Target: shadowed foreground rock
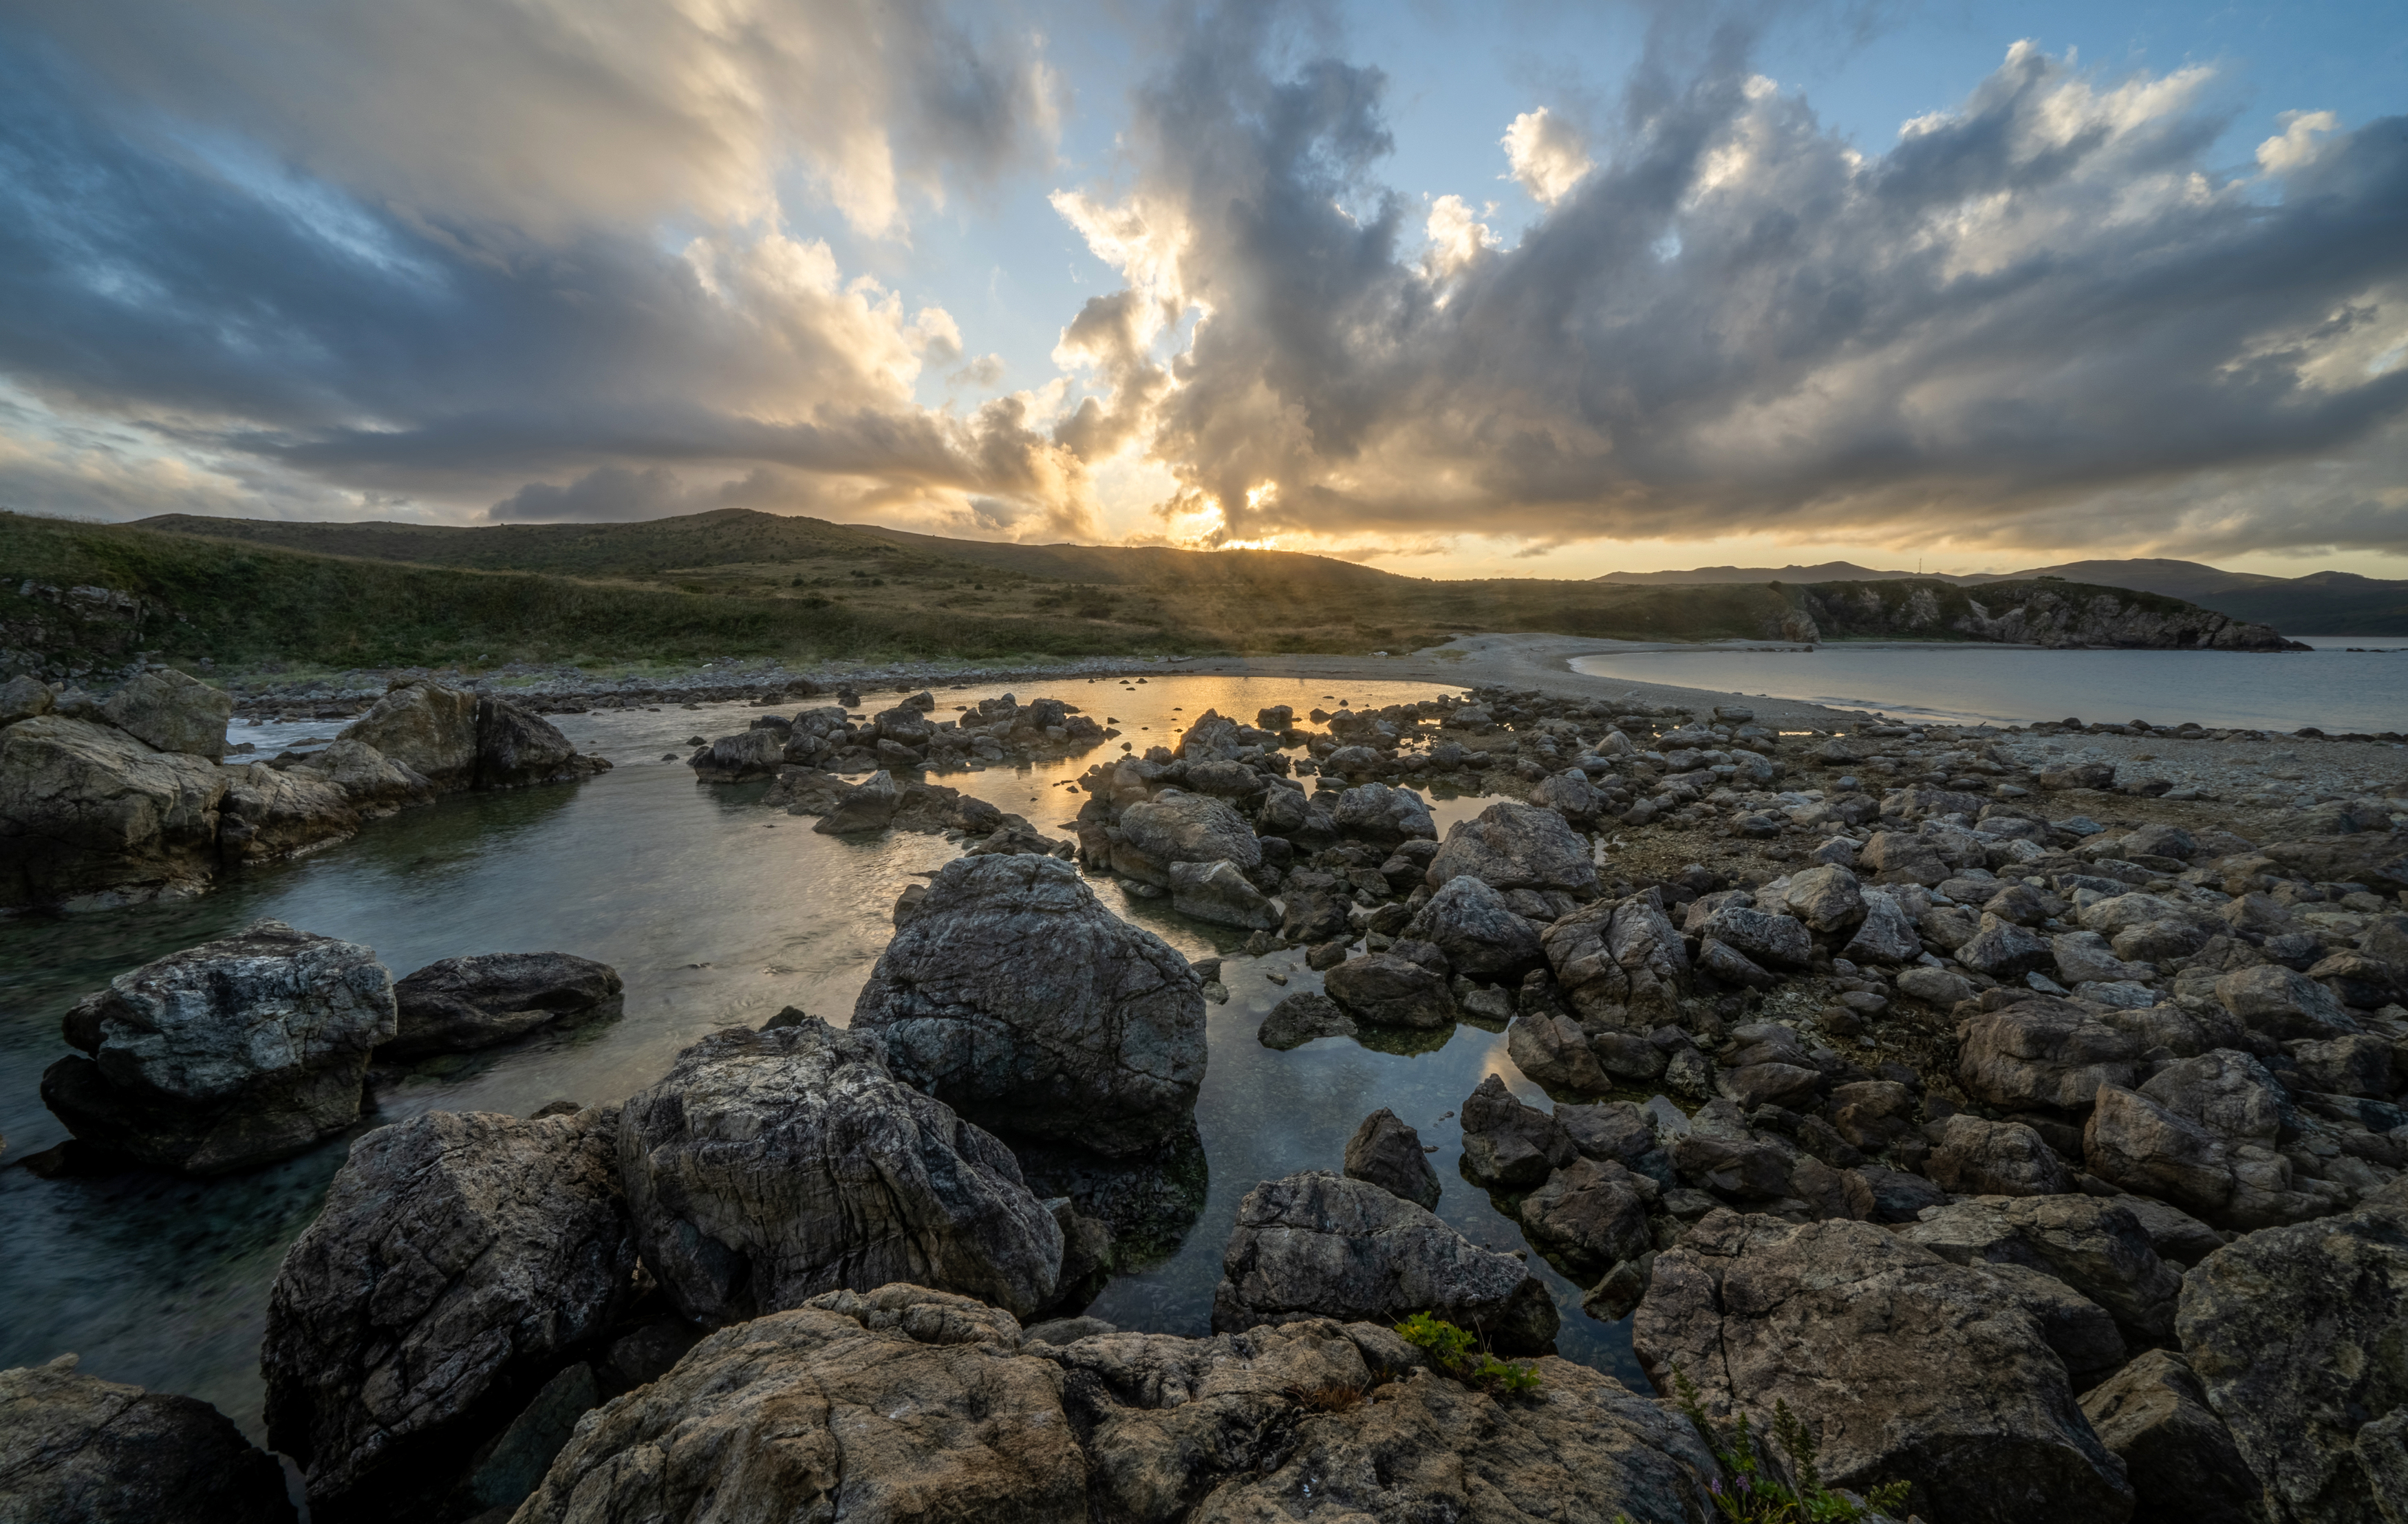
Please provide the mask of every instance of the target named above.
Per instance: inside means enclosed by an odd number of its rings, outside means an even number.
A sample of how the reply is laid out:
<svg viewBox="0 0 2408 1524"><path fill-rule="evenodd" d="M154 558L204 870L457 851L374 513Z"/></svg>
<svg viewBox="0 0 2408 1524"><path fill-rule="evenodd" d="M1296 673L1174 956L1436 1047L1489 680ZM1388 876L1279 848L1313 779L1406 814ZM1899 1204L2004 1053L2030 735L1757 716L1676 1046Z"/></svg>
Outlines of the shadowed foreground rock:
<svg viewBox="0 0 2408 1524"><path fill-rule="evenodd" d="M2133 1524L2265 1524L2260 1483L2243 1459L2225 1424L2211 1410L2196 1375L2178 1354L2150 1349L2082 1398L2082 1408L2103 1444L2124 1462L2138 1501Z"/></svg>
<svg viewBox="0 0 2408 1524"><path fill-rule="evenodd" d="M1202 986L1184 956L1154 935L1111 913L1067 862L1019 854L957 859L938 874L913 915L882 953L853 1010L853 1030L878 1034L896 1074L983 1126L1013 1133L1068 1140L1107 1154L1136 1154L1187 1127L1205 1071L1206 1051Z"/></svg>
<svg viewBox="0 0 2408 1524"><path fill-rule="evenodd" d="M616 1524L700 1517L887 1524L1235 1524L1330 1517L1381 1524L1535 1524L1539 1520L1688 1524L1711 1513L1701 1481L1712 1466L1687 1425L1593 1371L1549 1358L1537 1362L1543 1398L1498 1401L1421 1368L1419 1354L1381 1326L1310 1320L1204 1339L1101 1331L1065 1344L1026 1344L1010 1316L960 1298L903 1285L830 1295L705 1339L666 1377L608 1404L583 1425L518 1517L520 1524ZM1369 1395L1324 1412L1302 1399L1343 1390Z"/></svg>
<svg viewBox="0 0 2408 1524"><path fill-rule="evenodd" d="M607 964L561 952L485 955L444 959L410 973L395 985L396 1034L378 1050L382 1057L409 1057L437 1053L470 1051L511 1040L559 1020L617 1010L624 987L619 974Z"/></svg>
<svg viewBox="0 0 2408 1524"><path fill-rule="evenodd" d="M875 1037L811 1021L765 1032L728 1028L683 1051L667 1077L630 1100L622 1113L617 1143L631 1216L643 1258L682 1314L710 1325L740 1322L837 1288L867 1289L905 1276L978 1296L1018 1314L1037 1311L1054 1292L1064 1246L1057 1222L1024 1184L1019 1163L998 1140L891 1075Z"/></svg>
<svg viewBox="0 0 2408 1524"><path fill-rule="evenodd" d="M0 1372L0 1518L17 1524L279 1524L294 1520L282 1470L274 1458L251 1445L230 1420L206 1402L80 1375L72 1354L36 1367Z"/></svg>
<svg viewBox="0 0 2408 1524"><path fill-rule="evenodd" d="M433 1113L363 1136L331 1186L324 1211L287 1253L271 1295L263 1355L270 1440L304 1466L317 1519L412 1517L425 1491L441 1488L476 1445L500 1430L563 1363L600 1336L632 1293L636 1254L624 1215L615 1156L616 1113L590 1112L528 1121L499 1114Z"/></svg>

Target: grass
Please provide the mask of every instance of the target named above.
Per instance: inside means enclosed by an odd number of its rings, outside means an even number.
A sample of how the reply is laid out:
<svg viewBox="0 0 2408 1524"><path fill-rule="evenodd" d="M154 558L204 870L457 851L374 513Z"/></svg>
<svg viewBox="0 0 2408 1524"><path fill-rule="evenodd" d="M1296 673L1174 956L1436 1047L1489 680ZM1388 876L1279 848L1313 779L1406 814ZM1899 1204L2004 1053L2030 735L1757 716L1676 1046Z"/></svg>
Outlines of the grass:
<svg viewBox="0 0 2408 1524"><path fill-rule="evenodd" d="M1782 1464L1771 1462L1742 1412L1729 1426L1715 1425L1705 1414L1698 1394L1677 1365L1672 1370L1679 1409L1691 1422L1725 1475L1711 1487L1717 1512L1731 1524L1856 1524L1876 1517L1894 1516L1905 1507L1912 1489L1909 1482L1894 1481L1875 1487L1861 1500L1825 1486L1817 1465L1818 1444L1784 1401L1776 1401L1772 1438Z"/></svg>

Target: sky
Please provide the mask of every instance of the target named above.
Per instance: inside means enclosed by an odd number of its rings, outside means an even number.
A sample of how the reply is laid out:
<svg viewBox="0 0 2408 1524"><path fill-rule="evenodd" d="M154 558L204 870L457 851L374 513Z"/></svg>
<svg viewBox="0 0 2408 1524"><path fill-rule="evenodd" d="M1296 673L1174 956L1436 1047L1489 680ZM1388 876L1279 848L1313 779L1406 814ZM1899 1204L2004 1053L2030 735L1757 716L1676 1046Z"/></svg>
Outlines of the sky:
<svg viewBox="0 0 2408 1524"><path fill-rule="evenodd" d="M1660 0L1638 4L1045 4L807 0L16 0L0 10L0 508L121 521L160 512L465 524L638 519L734 506L985 539L1266 546L1336 554L1418 576L1541 576L1826 560L1970 572L2101 556L2166 555L2288 576L2326 568L2408 576L2408 26L2372 0L2212 6Z"/></svg>

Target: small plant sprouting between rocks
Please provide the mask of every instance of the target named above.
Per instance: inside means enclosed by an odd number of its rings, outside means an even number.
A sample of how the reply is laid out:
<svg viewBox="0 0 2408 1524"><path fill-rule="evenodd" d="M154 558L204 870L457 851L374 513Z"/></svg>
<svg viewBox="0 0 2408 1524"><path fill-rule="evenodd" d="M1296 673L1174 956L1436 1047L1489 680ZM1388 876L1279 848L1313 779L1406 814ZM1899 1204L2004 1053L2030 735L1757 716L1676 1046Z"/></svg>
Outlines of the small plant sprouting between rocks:
<svg viewBox="0 0 2408 1524"><path fill-rule="evenodd" d="M1410 1344L1427 1351L1434 1364L1445 1373L1493 1394L1522 1394L1535 1391L1541 1382L1533 1363L1505 1361L1478 1347L1474 1333L1426 1313L1417 1313L1396 1326L1396 1331Z"/></svg>
<svg viewBox="0 0 2408 1524"><path fill-rule="evenodd" d="M1308 1412L1320 1413L1338 1413L1351 1410L1364 1402L1370 1387L1379 1384L1376 1374L1371 1382L1363 1387L1342 1381L1314 1385L1292 1384L1283 1388L1283 1395Z"/></svg>
<svg viewBox="0 0 2408 1524"><path fill-rule="evenodd" d="M1784 1483L1765 1457L1743 1412L1728 1427L1714 1425L1706 1415L1696 1388L1676 1364L1671 1372L1681 1412L1688 1417L1726 1476L1711 1485L1711 1493L1719 1516L1734 1524L1848 1524L1898 1513L1905 1506L1912 1485L1906 1481L1892 1481L1871 1488L1862 1500L1825 1487L1816 1465L1817 1443L1783 1400L1776 1402L1771 1442L1786 1460L1791 1481Z"/></svg>

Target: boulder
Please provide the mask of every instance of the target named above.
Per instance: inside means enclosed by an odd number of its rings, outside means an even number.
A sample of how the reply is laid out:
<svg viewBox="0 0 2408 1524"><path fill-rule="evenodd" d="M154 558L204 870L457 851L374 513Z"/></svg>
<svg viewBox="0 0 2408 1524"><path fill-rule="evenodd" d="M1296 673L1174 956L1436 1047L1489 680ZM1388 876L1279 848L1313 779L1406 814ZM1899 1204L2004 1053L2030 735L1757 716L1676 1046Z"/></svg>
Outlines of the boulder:
<svg viewBox="0 0 2408 1524"><path fill-rule="evenodd" d="M326 747L294 765L290 771L318 776L340 790L354 808L371 814L390 813L401 806L432 802L437 792L432 781L359 740L339 738Z"/></svg>
<svg viewBox="0 0 2408 1524"><path fill-rule="evenodd" d="M2228 1428L2208 1404L2202 1386L2182 1355L2152 1348L2081 1397L2081 1406L2100 1442L2123 1462L2135 1496L2134 1524L2266 1524L2261 1486L2244 1460Z"/></svg>
<svg viewBox="0 0 2408 1524"><path fill-rule="evenodd" d="M1552 1092L1597 1093L1609 1088L1609 1081L1579 1024L1569 1016L1536 1010L1522 1012L1513 1018L1507 1034L1509 1057L1528 1079Z"/></svg>
<svg viewBox="0 0 2408 1524"><path fill-rule="evenodd" d="M1973 996L1975 987L1964 976L1941 968L1911 966L1897 975L1897 987L1901 995L1946 1010Z"/></svg>
<svg viewBox="0 0 2408 1524"><path fill-rule="evenodd" d="M1863 919L1840 955L1855 962L1895 965L1914 962L1922 955L1921 941L1914 921L1904 913L1894 896L1881 889L1862 889Z"/></svg>
<svg viewBox="0 0 2408 1524"><path fill-rule="evenodd" d="M406 976L394 986L397 1020L395 1034L377 1050L384 1057L414 1057L430 1054L469 1051L509 1041L559 1021L617 1013L624 985L613 968L595 960L557 952L482 955L443 959Z"/></svg>
<svg viewBox="0 0 2408 1524"><path fill-rule="evenodd" d="M1660 1393L1673 1391L1675 1369L1695 1387L1709 1416L1726 1419L1740 1411L1768 1432L1779 1401L1817 1431L1820 1472L1829 1484L1859 1491L1892 1478L1912 1483L1915 1511L1956 1524L2026 1524L2034 1519L2123 1524L2133 1503L2121 1466L2100 1445L2073 1400L2065 1365L2038 1317L2000 1275L1948 1261L1870 1223L1831 1219L1798 1227L1772 1217L1714 1211L1655 1262L1652 1283L1632 1327L1635 1353Z"/></svg>
<svg viewBox="0 0 2408 1524"><path fill-rule="evenodd" d="M717 738L707 747L697 749L687 761L700 782L733 783L776 775L785 764L788 735L766 726Z"/></svg>
<svg viewBox="0 0 2408 1524"><path fill-rule="evenodd" d="M1426 870L1426 882L1435 889L1458 875L1469 874L1502 891L1519 888L1562 891L1585 900L1598 893L1598 875L1586 843L1555 811L1504 799L1485 808L1477 818L1454 825Z"/></svg>
<svg viewBox="0 0 2408 1524"><path fill-rule="evenodd" d="M1947 1118L1941 1139L1924 1168L1929 1178L1952 1193L1980 1196L2031 1197L2061 1194L2074 1188L2071 1173L2035 1129L2021 1123L1989 1122L1964 1112Z"/></svg>
<svg viewBox="0 0 2408 1524"><path fill-rule="evenodd" d="M0 1518L23 1524L290 1524L295 1517L280 1463L247 1441L234 1423L207 1402L79 1374L75 1355L64 1355L43 1365L0 1372Z"/></svg>
<svg viewBox="0 0 2408 1524"><path fill-rule="evenodd" d="M100 714L108 724L162 752L194 755L215 761L225 755L227 727L234 707L231 696L182 672L168 669L147 670L131 679L101 703Z"/></svg>
<svg viewBox="0 0 2408 1524"><path fill-rule="evenodd" d="M1457 1015L1446 981L1431 970L1389 953L1375 953L1354 956L1327 970L1323 982L1326 994L1359 1023L1435 1030L1453 1027Z"/></svg>
<svg viewBox="0 0 2408 1524"><path fill-rule="evenodd" d="M21 674L0 682L0 727L51 712L54 701L50 686L29 674Z"/></svg>
<svg viewBox="0 0 2408 1524"><path fill-rule="evenodd" d="M1208 863L1182 862L1171 865L1168 879L1174 911L1209 923L1248 929L1270 930L1281 923L1281 908L1258 890L1233 863L1222 860Z"/></svg>
<svg viewBox="0 0 2408 1524"><path fill-rule="evenodd" d="M682 1315L712 1326L742 1321L838 1287L866 1291L897 1278L959 1291L1019 1313L1035 1313L1054 1293L1064 1247L1059 1224L1025 1185L1019 1162L998 1140L891 1074L876 1037L810 1020L763 1033L730 1028L683 1051L668 1076L626 1102L617 1139L631 1220L645 1261Z"/></svg>
<svg viewBox="0 0 2408 1524"><path fill-rule="evenodd" d="M1642 894L1620 900L1594 902L1555 922L1541 934L1541 942L1559 991L1584 1024L1603 1028L1649 1028L1680 1016L1680 999L1690 985L1690 963L1682 938L1653 898Z"/></svg>
<svg viewBox="0 0 2408 1524"><path fill-rule="evenodd" d="M2347 1216L2252 1232L2209 1256L2186 1278L2176 1323L2182 1349L2252 1472L2264 1485L2269 1514L2279 1524L2387 1524L2399 1517L2400 1494L2389 1486L2397 1477L2400 1416L2408 1400L2408 1217L2394 1188L2390 1204L2369 1205Z"/></svg>
<svg viewBox="0 0 2408 1524"><path fill-rule="evenodd" d="M1558 1316L1544 1286L1512 1257L1478 1247L1426 1210L1371 1184L1316 1170L1259 1185L1243 1199L1224 1258L1224 1277L1215 1291L1212 1319L1215 1331L1228 1331L1305 1316L1392 1323L1415 1312L1428 1312L1481 1334L1493 1348L1507 1354L1541 1353L1552 1346Z"/></svg>
<svg viewBox="0 0 2408 1524"><path fill-rule="evenodd" d="M2212 1224L2245 1229L2302 1221L2339 1210L2344 1203L2338 1188L2320 1181L2296 1179L2286 1157L2257 1144L2230 1145L2204 1127L2138 1093L2112 1085L2100 1087L2084 1135L2085 1158L2091 1174L2126 1190L2162 1199Z"/></svg>
<svg viewBox="0 0 2408 1524"><path fill-rule="evenodd" d="M2175 1306L2184 1277L2161 1258L2137 1215L2125 1203L2079 1194L2040 1196L1979 1195L1927 1209L1899 1235L1958 1264L2015 1264L2054 1276L2110 1313L2125 1338L2138 1347L2172 1344Z"/></svg>
<svg viewBox="0 0 2408 1524"><path fill-rule="evenodd" d="M333 782L302 768L284 771L256 763L227 770L228 785L219 803L219 854L225 866L251 865L289 857L354 834L361 821L347 794Z"/></svg>
<svg viewBox="0 0 2408 1524"><path fill-rule="evenodd" d="M1955 956L1962 966L2003 982L2019 980L2028 975L2055 966L2055 953L2050 943L2027 927L1985 911L1976 935L1955 949Z"/></svg>
<svg viewBox="0 0 2408 1524"><path fill-rule="evenodd" d="M466 789L474 784L479 755L478 695L421 680L410 680L394 686L365 714L339 731L337 740L356 740L411 769L442 789Z"/></svg>
<svg viewBox="0 0 2408 1524"><path fill-rule="evenodd" d="M1813 946L1806 926L1794 917L1731 903L1717 908L1698 929L1701 938L1717 941L1732 948L1757 965L1790 970L1803 969L1811 960Z"/></svg>
<svg viewBox="0 0 2408 1524"><path fill-rule="evenodd" d="M1789 913L1815 932L1837 933L1865 919L1866 912L1865 895L1855 874L1846 867L1826 864L1795 874L1782 899Z"/></svg>
<svg viewBox="0 0 2408 1524"><path fill-rule="evenodd" d="M1071 866L1049 857L1023 855L959 858L940 870L912 918L890 942L855 1003L852 1028L880 1036L896 1074L986 1127L1039 1137L1069 1139L1107 1155L1136 1153L1187 1127L1206 1066L1202 985L1183 956L1151 933L1122 920L1102 906Z"/></svg>
<svg viewBox="0 0 2408 1524"><path fill-rule="evenodd" d="M1277 1051L1286 1051L1324 1036L1356 1036L1357 1027L1352 1017L1333 1000L1320 992L1299 991L1287 995L1270 1010L1257 1030L1258 1042Z"/></svg>
<svg viewBox="0 0 2408 1524"><path fill-rule="evenodd" d="M890 771L881 769L838 798L813 827L814 833L833 835L859 834L885 829L892 824L905 798L904 787Z"/></svg>
<svg viewBox="0 0 2408 1524"><path fill-rule="evenodd" d="M2330 991L2307 975L2271 962L2222 974L2215 984L2215 996L2228 1012L2253 1029L2279 1039L2326 1039L2356 1031L2359 1025Z"/></svg>
<svg viewBox="0 0 2408 1524"><path fill-rule="evenodd" d="M1992 1105L2010 1108L2039 1107L2078 1113L2086 1109L2101 1085L2130 1085L2142 1050L2135 1038L2072 1002L2047 997L2033 997L2003 1008L1971 1016L1958 1026L1958 1079L1970 1096Z"/></svg>
<svg viewBox="0 0 2408 1524"><path fill-rule="evenodd" d="M1331 812L1332 822L1340 833L1391 850L1408 840L1435 839L1435 827L1426 803L1413 791L1371 782L1343 790Z"/></svg>
<svg viewBox="0 0 2408 1524"><path fill-rule="evenodd" d="M1646 1214L1648 1191L1622 1162L1581 1157L1556 1171L1523 1200L1519 1219L1534 1241L1561 1258L1582 1282L1591 1282L1616 1263L1640 1257L1654 1247Z"/></svg>
<svg viewBox="0 0 2408 1524"><path fill-rule="evenodd" d="M2139 1093L2209 1132L2229 1146L2254 1144L2272 1147L2279 1139L2299 1131L2298 1118L2291 1114L2289 1095L2254 1056L2230 1049L2219 1049L2167 1063L2139 1087Z"/></svg>
<svg viewBox="0 0 2408 1524"><path fill-rule="evenodd" d="M303 1467L317 1517L418 1517L482 1442L500 1432L552 1374L604 1335L633 1293L636 1260L618 1175L616 1113L594 1111L526 1121L500 1114L434 1112L362 1136L334 1180L320 1215L285 1254L270 1296L263 1354L269 1441Z"/></svg>
<svg viewBox="0 0 2408 1524"><path fill-rule="evenodd" d="M1164 873L1175 863L1227 861L1248 873L1262 864L1260 841L1244 817L1223 799L1168 787L1154 798L1127 806L1117 823L1128 845Z"/></svg>
<svg viewBox="0 0 2408 1524"><path fill-rule="evenodd" d="M1577 1154L1572 1137L1550 1114L1524 1104L1509 1091L1498 1074L1486 1075L1461 1107L1462 1169L1475 1183L1491 1189L1526 1187L1541 1182L1553 1169L1570 1161Z"/></svg>
<svg viewBox="0 0 2408 1524"><path fill-rule="evenodd" d="M1928 839L1908 832L1881 831L1873 834L1857 855L1858 868L1872 870L1878 883L1936 885L1950 876L1950 868Z"/></svg>
<svg viewBox="0 0 2408 1524"><path fill-rule="evenodd" d="M1440 1196L1440 1185L1415 1130L1384 1107L1368 1115L1346 1145L1342 1172L1351 1179L1368 1182L1422 1208L1433 1210Z"/></svg>
<svg viewBox="0 0 2408 1524"><path fill-rule="evenodd" d="M580 756L568 738L548 720L507 699L490 695L479 697L476 710L477 751L473 786L483 791L569 781L609 768L602 758ZM773 760L762 775L774 773L778 764Z"/></svg>
<svg viewBox="0 0 2408 1524"><path fill-rule="evenodd" d="M1546 777L1532 788L1526 798L1532 805L1554 810L1576 827L1585 827L1593 824L1604 805L1595 786L1585 772L1576 767Z"/></svg>
<svg viewBox="0 0 2408 1524"><path fill-rule="evenodd" d="M2325 1041L2300 1041L2286 1045L2304 1089L2333 1094L2380 1099L2390 1097L2395 1089L2396 1055L2390 1043L2372 1035L2360 1034Z"/></svg>
<svg viewBox="0 0 2408 1524"><path fill-rule="evenodd" d="M79 1140L150 1167L195 1175L215 1174L291 1156L349 1127L359 1115L370 1052L395 1032L395 1009L390 976L367 948L263 920L241 933L171 955L122 974L70 1010L64 1024L67 1042L91 1057L62 1058L42 1075L42 1099Z"/></svg>
<svg viewBox="0 0 2408 1524"><path fill-rule="evenodd" d="M1484 880L1466 874L1441 884L1403 929L1405 938L1434 943L1445 956L1453 971L1474 978L1516 978L1544 962L1539 929L1509 906L1501 893Z"/></svg>
<svg viewBox="0 0 2408 1524"><path fill-rule="evenodd" d="M0 730L0 911L75 905L194 891L208 884L217 865L220 804L231 779L216 763L191 755L161 753L130 736L92 721L52 714L25 719Z"/></svg>
<svg viewBox="0 0 2408 1524"><path fill-rule="evenodd" d="M2047 940L2054 961L2053 977L2069 988L2089 982L2109 982L2148 977L2149 970L2137 969L2118 956L2105 937L2095 931L2078 931L2051 936Z"/></svg>

